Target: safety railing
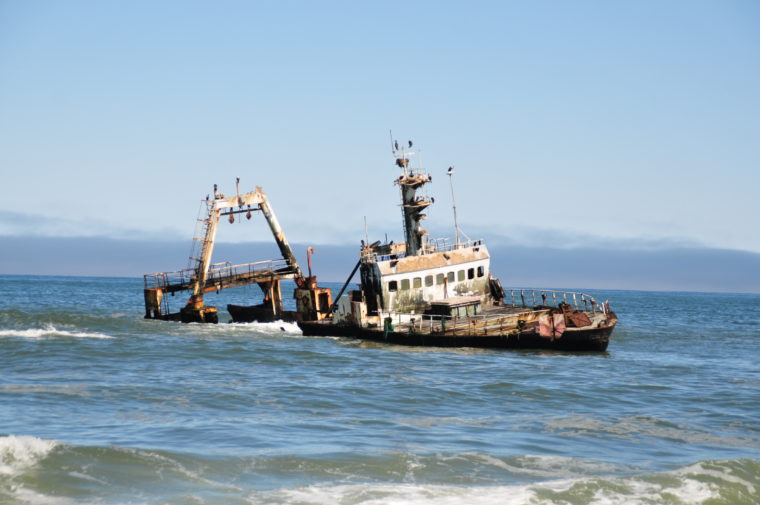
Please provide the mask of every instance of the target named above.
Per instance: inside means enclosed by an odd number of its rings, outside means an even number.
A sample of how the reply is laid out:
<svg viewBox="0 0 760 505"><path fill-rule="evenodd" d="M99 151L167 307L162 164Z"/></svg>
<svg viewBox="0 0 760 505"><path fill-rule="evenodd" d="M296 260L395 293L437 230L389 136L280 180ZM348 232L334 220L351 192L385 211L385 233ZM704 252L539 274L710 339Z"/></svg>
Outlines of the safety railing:
<svg viewBox="0 0 760 505"><path fill-rule="evenodd" d="M389 318L391 324L397 331L408 332L408 331L426 333L441 332L445 333L474 332L504 331L514 329L514 315L488 313L456 316L444 315L399 313L395 312L384 312L380 314L382 322ZM542 312L547 309L537 310L531 309L519 312L523 314L529 312Z"/></svg>
<svg viewBox="0 0 760 505"><path fill-rule="evenodd" d="M419 254L422 255L453 251L459 249L463 249L482 245L483 241L482 239L462 241L458 243L453 242L448 238L440 238L436 239L427 239ZM404 252L380 254L376 253L371 250L367 250L362 255L362 261L375 261L379 262L404 258L407 254Z"/></svg>
<svg viewBox="0 0 760 505"><path fill-rule="evenodd" d="M556 306L560 303L568 304L577 310L607 312L607 304L598 304L593 296L580 292L551 290L528 288L511 288L503 290L505 294L504 303L509 304L513 307L524 307L526 308L538 306Z"/></svg>
<svg viewBox="0 0 760 505"><path fill-rule="evenodd" d="M252 277L267 272L283 275L294 273L285 260L269 260L236 265L232 265L228 262L214 264L209 268L206 278L206 284L214 284L237 278ZM166 289L172 287L189 286L196 278L196 270L191 268L173 272L161 272L144 275L144 283L145 289Z"/></svg>
<svg viewBox="0 0 760 505"><path fill-rule="evenodd" d="M577 310L596 312L607 314L610 310L608 302L597 303L593 296L580 292L525 288L513 288L505 291L504 304L517 309L527 309L519 313L545 311L548 306L556 307L561 303L565 303ZM475 326L482 328L499 327L501 320L508 316L502 313L484 312L459 316L451 315L416 314L383 311L379 313L381 319L390 318L394 324L406 328L413 326L419 329L427 329L442 325L448 330L466 329Z"/></svg>
<svg viewBox="0 0 760 505"><path fill-rule="evenodd" d="M279 260L272 260L236 265L227 265L210 269L207 276L206 283L209 284L239 277L251 277L264 272L268 272L284 274L294 273L285 260L281 259Z"/></svg>
<svg viewBox="0 0 760 505"><path fill-rule="evenodd" d="M436 253L452 251L454 250L468 248L482 245L483 240L481 239L461 241L457 243L452 241L450 238L439 238L437 239L427 239L425 246L425 253Z"/></svg>

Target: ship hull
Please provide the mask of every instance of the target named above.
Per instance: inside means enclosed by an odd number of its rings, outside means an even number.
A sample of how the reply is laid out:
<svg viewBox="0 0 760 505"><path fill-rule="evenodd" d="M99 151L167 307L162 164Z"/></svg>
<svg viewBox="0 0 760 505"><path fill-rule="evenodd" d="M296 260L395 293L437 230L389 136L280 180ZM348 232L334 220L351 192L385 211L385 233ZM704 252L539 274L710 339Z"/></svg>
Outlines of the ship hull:
<svg viewBox="0 0 760 505"><path fill-rule="evenodd" d="M296 321L298 316L296 312L292 311L281 311L275 314L270 306L264 304L252 306L243 306L228 304L227 309L234 323L267 322L279 321L292 322Z"/></svg>
<svg viewBox="0 0 760 505"><path fill-rule="evenodd" d="M596 328L574 328L566 330L561 336L553 338L541 336L535 330L489 335L463 334L459 333L455 335L438 332L407 332L385 331L379 328L364 328L353 325L334 324L330 322L298 322L304 336L330 336L347 337L398 345L436 347L463 347L501 349L548 349L566 351L606 351L616 321Z"/></svg>

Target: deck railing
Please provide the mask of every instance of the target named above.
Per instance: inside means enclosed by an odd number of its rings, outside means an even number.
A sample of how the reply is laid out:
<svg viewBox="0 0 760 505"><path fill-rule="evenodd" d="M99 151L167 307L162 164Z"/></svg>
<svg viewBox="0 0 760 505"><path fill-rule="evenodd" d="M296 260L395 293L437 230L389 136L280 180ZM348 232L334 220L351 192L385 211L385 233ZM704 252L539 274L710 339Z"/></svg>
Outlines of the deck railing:
<svg viewBox="0 0 760 505"><path fill-rule="evenodd" d="M426 240L424 247L420 250L419 255L447 252L459 249L463 249L482 245L483 240L481 239L462 241L455 243L447 238L440 238L438 239L430 239ZM362 255L362 260L382 261L404 258L406 253L402 252L391 254L380 254L369 251Z"/></svg>
<svg viewBox="0 0 760 505"><path fill-rule="evenodd" d="M556 307L559 303L564 303L568 304L577 310L590 310L593 312L607 312L606 303L598 304L593 296L581 292L526 288L511 288L509 289L504 289L505 296L504 303L516 307L554 306Z"/></svg>
<svg viewBox="0 0 760 505"><path fill-rule="evenodd" d="M428 253L435 253L452 251L454 250L472 247L481 245L483 241L482 239L469 240L457 242L452 242L450 238L440 238L436 239L430 239L426 241L425 250Z"/></svg>
<svg viewBox="0 0 760 505"><path fill-rule="evenodd" d="M463 330L474 331L488 331L498 329L504 329L504 320L510 317L505 314L479 314L456 316L421 314L411 315L407 313L383 312L381 316L381 321L390 318L393 326L409 332L413 330L427 332L441 331L446 332L455 332ZM532 312L532 309L525 312Z"/></svg>
<svg viewBox="0 0 760 505"><path fill-rule="evenodd" d="M232 265L228 262L213 264L209 269L206 279L206 284L212 284L238 277L251 277L258 273L269 272L291 274L287 261L282 259L277 260L269 260L236 265ZM144 275L144 283L145 289L152 289L156 288L165 289L175 286L175 287L188 285L195 281L196 271L193 267L173 272L161 272Z"/></svg>
<svg viewBox="0 0 760 505"><path fill-rule="evenodd" d="M609 309L607 302L598 304L593 296L580 292L525 288L513 288L505 291L504 304L516 308L528 309L524 312L536 312L545 311L548 306L556 307L561 303L566 303L577 310L608 313ZM498 321L505 316L489 313L455 316L424 314L415 314L383 311L379 314L383 320L390 317L394 325L407 327L413 325L420 329L424 328L432 330L434 325L440 326L444 325L447 330L454 330L468 328L474 324L479 328L499 327ZM487 321L494 324L486 325Z"/></svg>

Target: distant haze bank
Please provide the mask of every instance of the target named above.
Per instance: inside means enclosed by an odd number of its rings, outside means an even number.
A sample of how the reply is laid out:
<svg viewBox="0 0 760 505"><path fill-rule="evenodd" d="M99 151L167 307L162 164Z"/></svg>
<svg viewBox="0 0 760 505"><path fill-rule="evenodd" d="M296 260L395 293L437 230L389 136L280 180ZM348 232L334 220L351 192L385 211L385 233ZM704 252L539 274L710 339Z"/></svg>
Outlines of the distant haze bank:
<svg viewBox="0 0 760 505"><path fill-rule="evenodd" d="M556 249L513 245L490 245L493 273L501 279L504 286L521 286L587 289L616 289L760 293L760 254L742 251L700 248L674 248L651 250L630 250L595 248ZM94 238L26 237L10 236L1 238L3 245L0 249L0 274L9 274L139 277L146 273L179 270L187 267L190 250L190 241L153 241ZM312 261L314 272L323 281L344 281L357 261L359 244L345 245L316 245ZM279 251L274 243L218 243L214 252L214 262L244 263L279 258ZM291 244L305 273L307 269L305 254L306 244Z"/></svg>

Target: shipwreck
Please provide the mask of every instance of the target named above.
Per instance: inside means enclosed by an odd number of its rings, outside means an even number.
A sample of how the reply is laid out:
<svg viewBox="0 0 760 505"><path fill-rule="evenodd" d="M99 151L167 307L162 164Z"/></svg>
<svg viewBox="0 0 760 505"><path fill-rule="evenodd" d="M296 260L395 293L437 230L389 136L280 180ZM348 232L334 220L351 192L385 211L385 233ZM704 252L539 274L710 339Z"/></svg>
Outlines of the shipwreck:
<svg viewBox="0 0 760 505"><path fill-rule="evenodd" d="M264 294L262 303L251 306L227 305L234 322L285 320L296 321L305 336L337 336L364 339L401 345L496 348L535 348L580 351L604 351L618 320L608 302L598 303L594 297L580 292L522 288L506 289L490 270L490 253L483 239L470 239L458 227L454 205L455 239L431 239L422 225L426 209L435 202L423 190L433 179L425 169L412 163L415 156L411 140L406 147L394 142L392 148L395 165L401 172L393 182L399 188L403 220L404 242L362 240L358 260L334 300L330 288L318 286L316 275L312 275L310 258L308 275L304 275L262 188L242 194L226 197L214 189L213 197L205 200L207 214L195 238L197 253L191 257L192 266L177 272L162 272L145 275L145 318L218 323L217 308L204 304L204 293L247 284L259 284ZM236 215L250 217L252 212L263 213L283 258L239 265L211 264L216 230L221 218L226 216L232 222ZM283 279L295 282L295 311L284 311L280 284ZM171 313L165 302L165 294L190 291L188 302L179 312ZM357 271L361 275L357 288L346 291ZM447 173L451 179L454 169L450 167Z"/></svg>
<svg viewBox="0 0 760 505"><path fill-rule="evenodd" d="M298 323L304 335L344 336L404 345L428 346L502 348L541 348L584 351L604 351L618 319L607 302L600 303L585 293L535 289L511 289L506 291L490 270L490 254L483 239L460 239L461 231L456 221L456 208L454 204L455 240L429 238L422 224L426 209L435 202L421 191L433 179L423 168L412 164L415 154L411 140L406 147L394 142L392 148L395 164L401 173L393 182L399 187L403 217L404 243L362 243L357 266L361 277L359 288L337 298L331 317L316 320L302 319ZM447 173L451 177L454 171L451 166Z"/></svg>
<svg viewBox="0 0 760 505"><path fill-rule="evenodd" d="M314 321L326 317L332 304L330 290L316 286L316 277L312 276L309 258L309 276L304 276L298 264L296 257L262 188L257 186L254 191L240 194L238 177L236 196L228 197L218 191L218 187L214 185L213 198L207 197L202 203L205 207L205 217L201 218L195 234L193 252L190 256L191 267L178 271L153 273L144 275L145 319L153 319L203 323L219 323L217 307L204 304L204 294L224 289L255 284L263 291L263 300L260 304L251 306L227 305L234 321L244 322L284 320L294 321L300 316ZM281 254L281 258L234 265L226 263L211 263L218 227L223 216L232 224L236 217L250 219L255 211L263 214ZM281 283L284 279L296 282L297 311L283 310ZM179 292L190 292L187 302L178 312L171 312L166 295Z"/></svg>

